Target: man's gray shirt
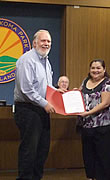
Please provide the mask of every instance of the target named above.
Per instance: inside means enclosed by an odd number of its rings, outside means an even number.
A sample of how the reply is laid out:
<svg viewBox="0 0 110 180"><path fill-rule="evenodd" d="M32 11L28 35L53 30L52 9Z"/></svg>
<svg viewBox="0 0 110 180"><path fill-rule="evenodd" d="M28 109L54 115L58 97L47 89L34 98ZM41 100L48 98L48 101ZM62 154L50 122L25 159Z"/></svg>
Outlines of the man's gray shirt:
<svg viewBox="0 0 110 180"><path fill-rule="evenodd" d="M53 71L52 73L50 62L49 64L48 58L44 59L43 59L39 56L34 48L32 48L32 49L24 54L17 60L16 67L16 75L15 82L14 97L14 101L17 102L29 102L33 103L42 107L46 106L47 102L46 98L45 100L46 94L47 85L52 86L52 77Z"/></svg>

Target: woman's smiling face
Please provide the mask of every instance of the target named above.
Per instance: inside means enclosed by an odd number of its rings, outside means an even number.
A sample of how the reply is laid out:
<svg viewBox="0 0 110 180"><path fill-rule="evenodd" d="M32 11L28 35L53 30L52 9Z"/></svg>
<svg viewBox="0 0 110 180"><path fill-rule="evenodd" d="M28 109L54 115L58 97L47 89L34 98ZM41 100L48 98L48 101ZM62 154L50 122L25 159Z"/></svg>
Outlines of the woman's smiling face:
<svg viewBox="0 0 110 180"><path fill-rule="evenodd" d="M102 80L100 79L104 78L105 70L101 63L97 61L98 62L93 62L90 67L90 75L93 80Z"/></svg>

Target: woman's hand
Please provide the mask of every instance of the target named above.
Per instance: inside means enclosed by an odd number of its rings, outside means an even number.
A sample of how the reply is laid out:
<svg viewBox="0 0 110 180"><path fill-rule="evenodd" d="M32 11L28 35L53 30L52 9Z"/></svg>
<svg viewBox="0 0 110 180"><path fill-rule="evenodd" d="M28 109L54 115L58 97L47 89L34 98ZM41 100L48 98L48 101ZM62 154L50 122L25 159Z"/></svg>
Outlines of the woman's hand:
<svg viewBox="0 0 110 180"><path fill-rule="evenodd" d="M78 114L82 117L84 117L89 115L89 111L85 111L85 112Z"/></svg>

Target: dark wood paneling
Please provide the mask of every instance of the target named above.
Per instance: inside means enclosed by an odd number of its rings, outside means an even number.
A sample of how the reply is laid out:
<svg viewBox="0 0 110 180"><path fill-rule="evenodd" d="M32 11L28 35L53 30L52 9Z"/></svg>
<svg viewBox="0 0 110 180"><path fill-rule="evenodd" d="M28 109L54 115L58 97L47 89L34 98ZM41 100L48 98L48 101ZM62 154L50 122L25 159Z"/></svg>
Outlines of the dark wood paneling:
<svg viewBox="0 0 110 180"><path fill-rule="evenodd" d="M0 141L16 140L19 140L19 132L14 120L12 111L12 107L11 106L9 107L0 107Z"/></svg>
<svg viewBox="0 0 110 180"><path fill-rule="evenodd" d="M51 168L51 167L56 168L76 168L83 167L82 153L81 148L81 144L80 135L76 133L76 117L70 116L65 116L56 114L52 114L51 117L51 142L49 155L45 166Z"/></svg>
<svg viewBox="0 0 110 180"><path fill-rule="evenodd" d="M18 149L19 141L16 140L16 141L12 139L8 140L1 140L0 143L0 170L13 170L17 169L18 159Z"/></svg>
<svg viewBox="0 0 110 180"><path fill-rule="evenodd" d="M45 166L47 168L65 168L82 167L83 165L82 159L81 146L80 135L76 134L75 126L76 122L76 117L59 115L55 114L51 114L51 138L50 151ZM18 153L18 148L20 141L20 137L18 129L15 123L11 107L0 107L0 115L1 113L0 120L0 170L12 170L17 169Z"/></svg>

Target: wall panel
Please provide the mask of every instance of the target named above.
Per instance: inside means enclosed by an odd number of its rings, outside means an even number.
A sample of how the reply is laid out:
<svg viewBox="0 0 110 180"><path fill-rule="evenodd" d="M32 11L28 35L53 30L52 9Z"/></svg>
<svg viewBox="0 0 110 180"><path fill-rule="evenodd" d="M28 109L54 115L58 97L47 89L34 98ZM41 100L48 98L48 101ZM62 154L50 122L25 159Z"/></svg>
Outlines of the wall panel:
<svg viewBox="0 0 110 180"><path fill-rule="evenodd" d="M110 39L110 35L109 31L110 27L110 9L108 8L101 8L83 7L75 8L71 6L68 6L66 10L67 15L66 18L66 68L66 72L70 79L71 84L71 88L74 87L79 87L79 86L83 79L87 76L89 69L89 64L92 59L100 58L105 60L108 72L110 73L110 65L109 61L110 57L109 45Z"/></svg>

